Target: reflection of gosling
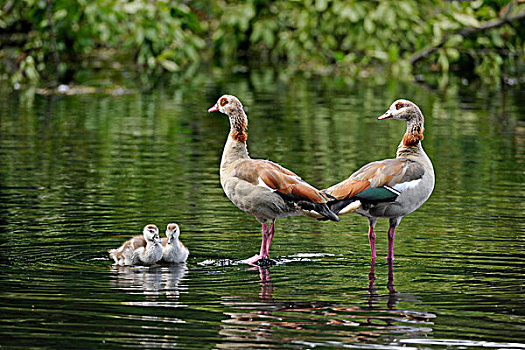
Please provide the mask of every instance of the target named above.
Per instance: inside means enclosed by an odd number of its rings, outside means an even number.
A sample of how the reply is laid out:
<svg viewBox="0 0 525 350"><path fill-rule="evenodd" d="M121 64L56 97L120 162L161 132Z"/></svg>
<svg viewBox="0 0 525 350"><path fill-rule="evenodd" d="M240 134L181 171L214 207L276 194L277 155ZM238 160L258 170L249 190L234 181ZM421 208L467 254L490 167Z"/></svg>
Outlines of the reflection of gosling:
<svg viewBox="0 0 525 350"><path fill-rule="evenodd" d="M179 239L180 231L179 226L175 223L171 223L167 225L166 234L167 238L162 238L162 244L163 252L162 261L170 263L177 263L184 262L188 259L189 252L188 248L183 245Z"/></svg>
<svg viewBox="0 0 525 350"><path fill-rule="evenodd" d="M114 260L116 264L123 265L151 265L159 262L162 258L162 250L161 241L159 235L159 231L156 225L150 224L144 227L142 236L136 236L125 242L117 249L113 249L109 250L110 257Z"/></svg>

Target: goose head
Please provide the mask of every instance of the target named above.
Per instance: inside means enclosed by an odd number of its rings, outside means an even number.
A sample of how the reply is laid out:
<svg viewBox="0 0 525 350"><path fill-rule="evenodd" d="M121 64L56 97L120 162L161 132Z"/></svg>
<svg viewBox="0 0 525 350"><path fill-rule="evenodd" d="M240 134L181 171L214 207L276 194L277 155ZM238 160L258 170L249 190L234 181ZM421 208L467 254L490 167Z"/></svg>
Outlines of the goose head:
<svg viewBox="0 0 525 350"><path fill-rule="evenodd" d="M215 105L214 105L208 109L209 113L218 111L225 114L230 115L234 112L239 110L243 110L243 106L236 96L230 95L225 94L219 98Z"/></svg>
<svg viewBox="0 0 525 350"><path fill-rule="evenodd" d="M403 120L407 122L412 122L421 123L423 118L420 110L418 106L414 103L408 100L403 99L399 99L392 103L389 109L382 115L377 119L381 120L391 118L396 119Z"/></svg>
<svg viewBox="0 0 525 350"><path fill-rule="evenodd" d="M167 225L166 233L167 239L167 243L171 245L172 241L178 239L180 232L179 226L175 223L171 223Z"/></svg>

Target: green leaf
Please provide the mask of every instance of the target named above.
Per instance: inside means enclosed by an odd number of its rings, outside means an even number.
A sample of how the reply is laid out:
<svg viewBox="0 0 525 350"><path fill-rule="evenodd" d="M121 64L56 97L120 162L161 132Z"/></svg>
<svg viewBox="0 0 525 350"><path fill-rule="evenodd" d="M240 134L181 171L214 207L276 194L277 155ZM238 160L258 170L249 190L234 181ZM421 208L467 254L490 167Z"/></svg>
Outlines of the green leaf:
<svg viewBox="0 0 525 350"><path fill-rule="evenodd" d="M369 33L373 33L375 29L375 25L373 21L370 17L371 16L366 16L364 22L364 27L365 31Z"/></svg>
<svg viewBox="0 0 525 350"><path fill-rule="evenodd" d="M179 66L174 62L170 60L161 60L160 63L165 70L172 72L177 71L179 68Z"/></svg>
<svg viewBox="0 0 525 350"><path fill-rule="evenodd" d="M397 3L398 5L401 9L404 14L409 17L414 14L415 10L413 6L413 1L408 1L410 2L404 1L398 1Z"/></svg>
<svg viewBox="0 0 525 350"><path fill-rule="evenodd" d="M475 27L475 28L479 27L479 22L474 16L461 13L454 13L453 16L456 21L466 26L471 27Z"/></svg>
<svg viewBox="0 0 525 350"><path fill-rule="evenodd" d="M316 0L316 4L315 5L316 9L318 12L322 12L326 10L328 2L327 0Z"/></svg>
<svg viewBox="0 0 525 350"><path fill-rule="evenodd" d="M470 6L474 9L478 9L479 8L484 4L484 0L475 0L470 2Z"/></svg>
<svg viewBox="0 0 525 350"><path fill-rule="evenodd" d="M449 60L444 50L440 50L440 51L437 62L441 68L443 72L448 72L449 68Z"/></svg>
<svg viewBox="0 0 525 350"><path fill-rule="evenodd" d="M382 61L387 61L389 56L387 52L380 50L376 50L372 52L372 56Z"/></svg>
<svg viewBox="0 0 525 350"><path fill-rule="evenodd" d="M60 9L54 13L52 17L54 21L59 21L67 16L68 13L67 10L63 9Z"/></svg>
<svg viewBox="0 0 525 350"><path fill-rule="evenodd" d="M345 6L344 11L344 16L349 18L352 23L356 23L363 18L363 14L362 7L359 3L353 3L355 4Z"/></svg>
<svg viewBox="0 0 525 350"><path fill-rule="evenodd" d="M448 48L447 47L446 52L448 56L453 62L458 60L460 56L460 54L458 50L454 48Z"/></svg>
<svg viewBox="0 0 525 350"><path fill-rule="evenodd" d="M262 32L263 37L263 41L268 45L268 47L272 48L274 44L274 36L272 30L269 28L265 28L267 29Z"/></svg>
<svg viewBox="0 0 525 350"><path fill-rule="evenodd" d="M494 30L490 32L490 36L492 40L492 42L496 47L500 47L501 48L505 46L505 41L502 37L499 31Z"/></svg>
<svg viewBox="0 0 525 350"><path fill-rule="evenodd" d="M151 56L147 58L147 64L149 68L154 68L156 64L156 62L155 57Z"/></svg>
<svg viewBox="0 0 525 350"><path fill-rule="evenodd" d="M446 45L448 47L456 47L463 43L464 38L460 35L451 35L448 39Z"/></svg>
<svg viewBox="0 0 525 350"><path fill-rule="evenodd" d="M345 56L343 52L339 51L335 52L334 51L333 57L334 55L334 60L337 62L342 62Z"/></svg>
<svg viewBox="0 0 525 350"><path fill-rule="evenodd" d="M123 6L123 10L125 13L132 14L136 14L136 13L144 8L143 4L140 3L140 1L135 1L133 2L129 2L124 4Z"/></svg>
<svg viewBox="0 0 525 350"><path fill-rule="evenodd" d="M390 45L388 53L388 60L391 62L396 62L399 58L399 46L395 45Z"/></svg>

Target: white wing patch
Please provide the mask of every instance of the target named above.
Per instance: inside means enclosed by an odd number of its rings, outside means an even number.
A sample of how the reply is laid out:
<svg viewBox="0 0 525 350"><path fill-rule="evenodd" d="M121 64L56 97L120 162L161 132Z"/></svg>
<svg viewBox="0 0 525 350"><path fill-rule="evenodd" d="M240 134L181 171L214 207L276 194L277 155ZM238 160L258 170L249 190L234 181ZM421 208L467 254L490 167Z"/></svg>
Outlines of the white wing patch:
<svg viewBox="0 0 525 350"><path fill-rule="evenodd" d="M406 191L406 190L414 188L421 182L421 179L416 179L418 180L414 180L397 184L391 187L400 192Z"/></svg>
<svg viewBox="0 0 525 350"><path fill-rule="evenodd" d="M357 200L352 202L336 214L341 215L343 215L349 212L354 212L361 208L362 206L362 205L361 201Z"/></svg>

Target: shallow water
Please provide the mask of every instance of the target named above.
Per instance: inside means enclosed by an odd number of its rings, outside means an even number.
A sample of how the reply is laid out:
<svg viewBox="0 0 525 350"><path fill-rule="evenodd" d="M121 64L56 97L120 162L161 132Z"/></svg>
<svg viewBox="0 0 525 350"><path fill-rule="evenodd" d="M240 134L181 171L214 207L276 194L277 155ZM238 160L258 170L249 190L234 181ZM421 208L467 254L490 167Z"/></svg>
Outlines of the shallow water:
<svg viewBox="0 0 525 350"><path fill-rule="evenodd" d="M268 70L246 74L199 73L190 80L158 87L152 92L112 96L101 95L34 97L9 92L0 86L0 241L1 295L0 346L12 348L113 348L117 347L240 348L468 348L525 348L525 187L524 183L525 93L517 89L493 93L465 86L438 92L418 85L299 78L285 82ZM316 186L325 187L343 179L366 162L393 156L405 129L403 122L377 119L396 98L406 97L419 104L426 117L424 147L433 161L437 178L434 194L419 210L403 219L397 231L394 264L382 259L370 264L366 219L353 215L343 216L341 223L319 222L305 217L278 219L271 254L279 263L269 269L251 268L236 262L259 251L260 225L234 207L224 195L218 177L219 160L228 129L227 117L219 114L210 115L205 111L225 92L237 95L248 109L250 124L248 144L252 156L271 159L291 169ZM175 221L182 227L181 239L192 253L185 265L144 267L114 267L106 253L149 223L157 223L163 232L167 223ZM377 254L385 256L387 222L381 219L377 226Z"/></svg>

